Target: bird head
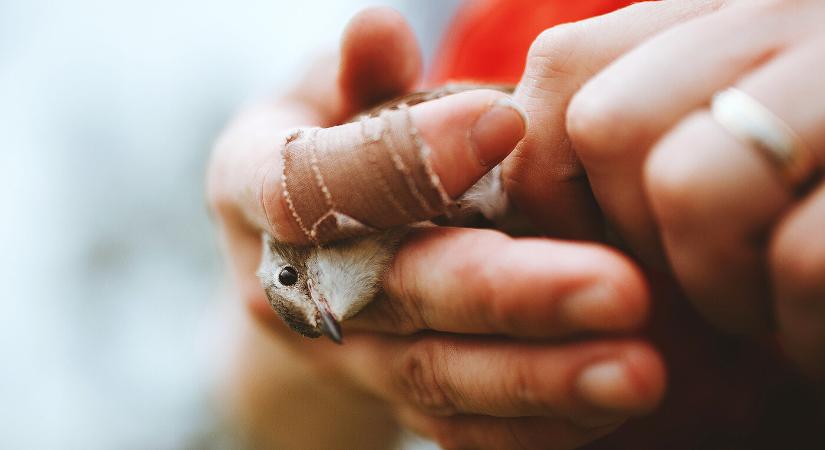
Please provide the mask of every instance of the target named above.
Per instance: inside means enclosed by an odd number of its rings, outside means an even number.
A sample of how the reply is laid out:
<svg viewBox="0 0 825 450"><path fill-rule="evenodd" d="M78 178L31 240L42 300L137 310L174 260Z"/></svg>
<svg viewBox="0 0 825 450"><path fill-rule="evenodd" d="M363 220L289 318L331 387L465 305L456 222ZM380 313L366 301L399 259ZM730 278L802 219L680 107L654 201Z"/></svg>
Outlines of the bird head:
<svg viewBox="0 0 825 450"><path fill-rule="evenodd" d="M381 289L381 281L402 236L398 231L390 231L343 241L320 247L298 247L278 242L265 233L263 240L263 254L258 273L270 304L288 326L305 336L313 338L323 335L338 343L342 340L340 322L353 316L374 299Z"/></svg>

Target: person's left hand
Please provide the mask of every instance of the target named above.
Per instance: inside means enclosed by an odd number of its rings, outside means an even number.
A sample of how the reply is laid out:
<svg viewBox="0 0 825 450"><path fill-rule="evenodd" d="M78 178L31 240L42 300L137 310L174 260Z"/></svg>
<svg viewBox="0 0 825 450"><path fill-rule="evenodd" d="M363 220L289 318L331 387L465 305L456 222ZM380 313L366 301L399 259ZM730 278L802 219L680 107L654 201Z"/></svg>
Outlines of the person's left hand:
<svg viewBox="0 0 825 450"><path fill-rule="evenodd" d="M825 226L825 183L815 187L808 195L796 196L758 149L735 137L713 119L708 108L713 94L735 85L786 123L821 160L825 157L825 64L824 2L818 1L765 1L702 1L641 3L601 18L549 30L534 43L524 77L515 97L529 109L532 130L505 172L511 192L522 206L581 202L577 214L559 218L551 212L537 218L564 234L590 237L597 234L599 210L638 257L651 266L671 265L674 275L698 310L717 326L736 333L755 334L768 332L774 320L787 353L810 375L825 378L825 241L820 230ZM547 105L569 103L566 114L550 113ZM541 148L567 148L569 153L557 152L545 157Z"/></svg>

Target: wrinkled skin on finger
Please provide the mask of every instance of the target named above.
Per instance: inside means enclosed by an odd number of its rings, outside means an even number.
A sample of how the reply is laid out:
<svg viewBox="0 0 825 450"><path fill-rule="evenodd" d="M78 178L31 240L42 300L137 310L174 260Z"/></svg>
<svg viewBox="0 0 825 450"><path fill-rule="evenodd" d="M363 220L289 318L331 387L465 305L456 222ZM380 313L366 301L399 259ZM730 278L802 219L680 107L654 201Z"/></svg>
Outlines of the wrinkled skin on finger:
<svg viewBox="0 0 825 450"><path fill-rule="evenodd" d="M403 244L384 283L388 298L374 303L346 326L344 346L295 338L287 342L295 353L303 355L317 371L335 379L344 379L390 404L403 424L422 432L447 448L517 448L526 441L542 448L574 448L612 431L629 417L647 413L660 402L666 380L658 353L644 341L623 335L636 329L644 322L647 309L647 286L629 260L602 246L574 244L537 239L513 239L494 231L440 228L421 229ZM565 260L575 264L548 277L546 267ZM586 310L591 307L605 311L604 321L588 321ZM598 338L594 333L600 329L619 333ZM490 255L502 255L501 264L491 263ZM581 334L593 336L586 340L566 340ZM448 431L459 428L465 431L457 434Z"/></svg>
<svg viewBox="0 0 825 450"><path fill-rule="evenodd" d="M404 425L429 434L451 448L519 448L522 442L567 449L597 439L629 417L649 412L661 399L666 379L659 354L646 342L619 334L634 331L646 320L648 288L630 260L603 246L557 243L543 239L515 240L488 230L430 230L403 245L397 262L405 267L387 280L386 290L397 311L410 312L419 304L422 316L411 316L405 327L387 330L387 321L362 319L341 347L325 341L310 341L291 332L272 312L254 275L261 251L260 231L268 229L275 237L300 235L276 209L266 209L265 184L277 163L272 151L288 129L303 125L331 126L387 95L403 94L411 89L419 64L390 64L398 56L384 50L391 48L418 62L420 57L409 29L395 12L380 8L358 15L344 36L339 73L329 67L315 69L294 90L271 103L260 104L241 114L218 142L210 170L209 193L236 282L251 312L268 332L242 349L235 388L248 404L246 418L286 416L297 427L296 410L311 415L317 428L306 432L323 441L324 429L345 434L350 416L379 415L390 409ZM425 139L449 136L462 123L471 124L482 108L496 101L464 102L468 95L503 96L500 92L479 92L416 107L448 109L447 120L438 120L437 111L425 115L417 125ZM319 395L289 396L303 381L348 397L346 412ZM435 269L457 272L465 283L448 283L437 278L415 287L409 280L443 273ZM455 155L432 162L443 165L444 175L463 175L454 165L467 166ZM469 417L475 425L459 436L444 432ZM376 91L364 89L376 67L393 67L381 72ZM593 320L587 310L602 309L605 320ZM498 266L488 263L497 255L509 257ZM464 295L462 303L451 305L443 300ZM566 258L579 262L565 267L557 264ZM564 341L586 333L587 341ZM474 315L473 309L487 308L488 314ZM548 268L558 269L555 274L542 273ZM455 255L466 255L464 266ZM542 373L553 373L552 379L543 379ZM290 386L284 392L271 386ZM289 443L301 440L292 434ZM342 440L336 445L351 448Z"/></svg>
<svg viewBox="0 0 825 450"><path fill-rule="evenodd" d="M642 421L632 421L604 442L645 442L649 448L666 445L645 433L644 427L675 427L685 434L684 449L719 441L760 448L782 445L782 436L792 436L804 449L822 440L812 431L823 422L822 403L813 387L796 373L776 344L774 322L785 350L809 376L820 376L823 358L822 259L816 239L816 192L793 208L795 200L756 153L709 124L706 116L695 122L695 111L705 108L714 92L737 82L790 123L812 148L822 149L820 108L802 108L803 103L821 105L821 82L811 81L817 62L789 50L816 39L823 7L821 2L764 1L744 2L645 2L596 19L549 29L535 40L516 97L527 109L531 126L523 143L506 162L505 180L514 200L551 234L603 240L605 223L655 280L650 336L665 356L670 377L668 395L659 414ZM771 405L783 405L791 416L778 417ZM785 89L775 90L783 66ZM752 341L728 333L757 335ZM763 65L770 75L758 76Z"/></svg>
<svg viewBox="0 0 825 450"><path fill-rule="evenodd" d="M401 286L386 286L391 296L352 324L351 342L340 348L324 341L310 343L286 330L269 310L253 274L260 254L259 229L269 224L254 212L260 200L245 189L225 190L226 174L254 172L263 159L239 158L217 170L213 206L218 213L233 272L250 307L292 363L306 369L312 380L341 383L392 410L401 422L453 448L573 448L622 427L594 445L611 448L694 448L721 443L757 449L762 445L802 447L818 438L810 433L822 419L821 405L766 345L746 343L717 333L687 307L667 276L654 277L652 292L630 260L600 246L584 245L591 270L547 275L544 298L521 295L538 282L536 267L508 271L527 247L550 258L539 260L549 268L554 255L564 261L570 248L546 247L548 240L510 241L487 235L479 240L500 245L502 250L485 254L467 234L449 236L449 229L408 241L406 268L433 282L417 286L398 276ZM646 254L644 225L634 235L636 213L628 214L628 222L621 222L605 193L584 179L599 158L580 158L578 145L570 139L568 103L589 78L660 30L718 11L724 2L696 1L637 5L610 16L549 31L537 39L515 99L526 107L531 124L525 141L505 165L505 182L516 203L550 234L597 239L603 236L602 210L639 256L656 264L656 244ZM305 124L327 126L384 96L352 88L369 84L367 75L349 77L322 81L239 119L235 129L223 142L226 156L255 147L262 155L270 150L278 130ZM591 304L610 305L593 309L616 312L588 323L587 300L566 311L564 299L603 273L615 275L621 266L622 288L597 290ZM474 264L438 265L450 257L422 250L439 239L456 245L453 255L473 255ZM409 90L414 65L401 64L385 85L396 95ZM405 37L397 40L398 18L394 16L381 27L399 48L413 48ZM469 277L465 283L450 285L430 272L436 266ZM495 272L480 271L499 255L507 256ZM643 419L625 420L653 409L655 413ZM365 60L351 68L382 66ZM803 273L816 273L814 257ZM382 59L384 52L367 53L366 58ZM443 299L463 297L464 301L448 305ZM552 381L540 377L549 369L555 375ZM627 173L641 175L641 167L629 167ZM631 185L628 194L645 191ZM407 55L417 59L417 49Z"/></svg>
<svg viewBox="0 0 825 450"><path fill-rule="evenodd" d="M697 310L710 322L724 331L740 335L763 336L777 332L786 352L804 372L815 379L823 380L821 365L824 350L825 314L821 313L821 276L805 275L809 269L792 271L787 268L817 266L815 233L790 239L778 224L793 222L793 210L815 203L816 189L801 192L788 185L776 168L755 147L731 134L713 119L707 107L714 93L734 85L784 122L813 153L820 167L823 160L825 111L820 78L813 75L822 64L823 38L819 25L825 18L825 6L820 2L761 1L736 2L661 33L628 52L590 80L575 94L567 114L569 135L587 173L598 202L629 246L646 263L669 268ZM817 217L813 212L800 222L799 228L815 229ZM802 297L816 306L801 314L793 312ZM694 54L687 72L673 55ZM795 254L778 248L795 248Z"/></svg>

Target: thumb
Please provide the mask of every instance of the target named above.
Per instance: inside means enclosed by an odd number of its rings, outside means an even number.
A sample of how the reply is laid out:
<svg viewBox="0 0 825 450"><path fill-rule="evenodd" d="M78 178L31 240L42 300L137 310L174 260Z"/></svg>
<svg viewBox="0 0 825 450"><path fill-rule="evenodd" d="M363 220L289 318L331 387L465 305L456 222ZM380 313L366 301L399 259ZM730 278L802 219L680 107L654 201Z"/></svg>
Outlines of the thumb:
<svg viewBox="0 0 825 450"><path fill-rule="evenodd" d="M526 130L525 113L505 93L491 90L477 90L463 92L416 105L410 108L386 109L378 116L330 128L306 128L295 131L285 138L279 162L271 167L263 182L261 204L270 229L276 240L298 244L321 244L395 226L429 219L444 213L450 200L460 195L506 156L522 138Z"/></svg>
<svg viewBox="0 0 825 450"><path fill-rule="evenodd" d="M320 243L348 237L349 229L313 236L313 230L331 225L336 228L345 223L355 224L355 234L427 219L443 214L448 198L456 198L509 153L525 133L525 114L504 93L487 90L464 92L363 121L333 127L374 102L406 92L416 82L421 64L416 42L408 26L394 10L383 8L366 10L354 18L346 30L341 47L340 70L333 68L339 61L330 57L303 79L278 103L266 105L241 118L215 154L211 172L213 202L219 211L238 211L251 232L268 231L276 240L296 244ZM303 124L329 128L308 128L306 133L289 131ZM379 129L381 139L373 139Z"/></svg>

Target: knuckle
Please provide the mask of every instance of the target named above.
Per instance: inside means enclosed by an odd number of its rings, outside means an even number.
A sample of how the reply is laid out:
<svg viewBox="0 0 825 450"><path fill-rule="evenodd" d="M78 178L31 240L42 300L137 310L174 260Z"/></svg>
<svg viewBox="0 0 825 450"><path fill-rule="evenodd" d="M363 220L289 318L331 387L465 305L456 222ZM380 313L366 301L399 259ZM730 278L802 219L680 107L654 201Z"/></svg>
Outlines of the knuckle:
<svg viewBox="0 0 825 450"><path fill-rule="evenodd" d="M388 284L392 285L392 298L381 302L382 316L390 325L401 333L408 334L420 330L429 328L422 307L423 301L420 295L419 289L415 286L415 282L409 278L408 274L414 273L415 268L410 266L403 258L396 258L391 265L388 275Z"/></svg>
<svg viewBox="0 0 825 450"><path fill-rule="evenodd" d="M670 228L682 224L686 225L686 220L693 216L697 206L691 193L691 181L685 177L683 173L678 173L673 177L668 176L669 172L668 167L660 167L652 164L647 177L648 194L653 205L654 213L663 227Z"/></svg>
<svg viewBox="0 0 825 450"><path fill-rule="evenodd" d="M525 315L529 309L511 293L511 286L501 281L502 274L506 272L509 265L503 260L499 260L498 263L479 268L477 284L482 290L483 296L475 302L479 310L479 314L490 329L519 331L525 322Z"/></svg>
<svg viewBox="0 0 825 450"><path fill-rule="evenodd" d="M642 149L644 145L634 145L634 143L641 143L645 134L644 125L647 121L635 118L630 112L627 103L616 98L596 84L587 85L573 97L566 113L566 130L576 152L585 165L604 165L628 158L627 152L636 149Z"/></svg>
<svg viewBox="0 0 825 450"><path fill-rule="evenodd" d="M678 131L666 137L653 151L644 166L645 187L655 213L663 226L670 227L681 225L689 226L690 219L700 217L705 206L699 197L698 192L702 184L700 168L695 167L696 161L680 156L687 142L685 134Z"/></svg>
<svg viewBox="0 0 825 450"><path fill-rule="evenodd" d="M537 413L551 413L553 409L552 402L548 401L547 396L542 388L545 384L540 381L537 372L534 367L526 367L523 363L515 366L511 376L511 380L506 388L510 397L515 404L526 405L535 408Z"/></svg>
<svg viewBox="0 0 825 450"><path fill-rule="evenodd" d="M509 297L506 283L502 283L502 274L507 272L509 267L518 266L507 261L510 259L500 245L493 246L490 237L484 243L488 248L495 248L496 253L494 258L485 251L477 252L456 262L450 275L456 279L465 280L471 280L471 294L464 303L467 309L466 313L476 316L488 329L518 329L519 318L524 316L524 308Z"/></svg>
<svg viewBox="0 0 825 450"><path fill-rule="evenodd" d="M478 298L472 299L473 306L477 307L477 313L483 321L494 325L499 318L495 306L496 302L489 300L494 296L495 286L493 282L489 267L485 264L486 258L474 257L468 257L457 263L452 274L457 279L468 280L472 280L472 291Z"/></svg>
<svg viewBox="0 0 825 450"><path fill-rule="evenodd" d="M575 23L567 23L554 26L541 32L533 42L528 52L528 58L533 57L548 58L567 53L567 50L576 45L579 37L579 25Z"/></svg>
<svg viewBox="0 0 825 450"><path fill-rule="evenodd" d="M505 297L501 294L491 293L490 298L485 302L480 302L481 305L486 305L482 312L486 319L489 328L495 330L510 330L514 332L519 332L525 321L525 309L524 304Z"/></svg>
<svg viewBox="0 0 825 450"><path fill-rule="evenodd" d="M554 26L545 30L534 40L528 52L526 73L531 80L564 79L577 69L575 57L575 49L581 43L580 34L581 24L571 23Z"/></svg>
<svg viewBox="0 0 825 450"><path fill-rule="evenodd" d="M401 359L396 382L403 397L419 409L429 414L444 416L454 415L458 412L454 399L455 395L447 380L445 367L439 341L425 337L419 340L407 349Z"/></svg>
<svg viewBox="0 0 825 450"><path fill-rule="evenodd" d="M383 297L377 304L379 311L380 320L386 323L387 327L393 329L396 333L408 335L420 330L429 328L424 322L420 309L420 301L415 296L407 295L402 298L404 299Z"/></svg>

